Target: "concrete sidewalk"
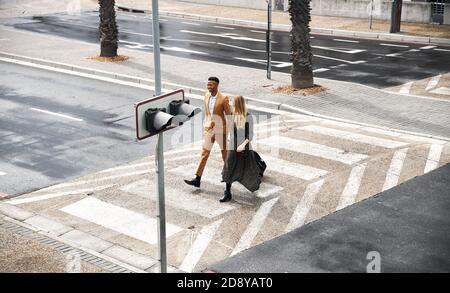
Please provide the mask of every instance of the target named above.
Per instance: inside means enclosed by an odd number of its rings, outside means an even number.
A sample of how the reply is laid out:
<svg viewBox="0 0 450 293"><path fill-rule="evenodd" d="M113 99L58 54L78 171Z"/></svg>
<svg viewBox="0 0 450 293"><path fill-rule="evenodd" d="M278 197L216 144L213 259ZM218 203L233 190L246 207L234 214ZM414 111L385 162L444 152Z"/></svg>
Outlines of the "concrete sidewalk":
<svg viewBox="0 0 450 293"><path fill-rule="evenodd" d="M273 71L272 80L266 80L266 71L255 69L208 62L163 55L161 56L163 87L167 89L182 88L189 92L202 96L205 91L205 80L208 76L217 75L218 66L220 67L221 89L226 93L232 95L240 94L249 97L251 103L261 106L307 114L315 116L351 121L361 124L377 125L378 127L413 132L425 133L429 136L450 137L450 115L450 103L445 100L417 98L417 97L390 93L358 84L319 78L315 78L315 83L327 87L327 91L308 96L298 97L274 92L278 87L290 84L290 75ZM120 48L119 53L130 57L128 61L116 63L99 62L88 58L99 54L99 45L3 27L0 30L2 38L7 40L0 51L2 58L20 60L69 70L75 72L89 73L97 76L108 77L134 83L152 85L153 79L152 53ZM32 42L34 46L23 46ZM250 77L243 80L243 76Z"/></svg>

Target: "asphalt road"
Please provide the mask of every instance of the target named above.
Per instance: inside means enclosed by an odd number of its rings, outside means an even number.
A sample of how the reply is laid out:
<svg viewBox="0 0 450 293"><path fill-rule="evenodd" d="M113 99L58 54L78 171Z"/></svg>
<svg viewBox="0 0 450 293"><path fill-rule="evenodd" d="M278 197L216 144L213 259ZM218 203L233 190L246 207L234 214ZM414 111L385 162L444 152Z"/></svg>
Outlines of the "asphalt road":
<svg viewBox="0 0 450 293"><path fill-rule="evenodd" d="M154 154L156 137L136 143L134 108L135 103L153 96L153 92L142 89L32 68L2 62L0 68L0 164L0 194L18 195L87 174ZM176 148L178 145L200 140L202 136L202 118L200 114L196 118L177 129L166 132L164 141L166 150ZM200 100L191 100L191 104L201 106ZM261 112L249 111L255 115Z"/></svg>
<svg viewBox="0 0 450 293"><path fill-rule="evenodd" d="M339 80L355 82L380 88L390 87L448 72L448 65L450 61L450 47L390 42L385 41L356 39L318 35L312 35L311 43L314 56L313 61L315 76ZM266 70L266 34L264 30L196 21L165 17L161 17L160 27L161 35L161 50L163 54L262 69ZM57 14L46 16L2 20L1 24L25 30L91 42L98 43L98 12L84 12L78 15ZM150 17L140 14L117 12L117 18L119 29L120 46L140 50L152 50L152 27ZM272 32L273 48L273 71L290 72L289 50L290 46L289 32Z"/></svg>

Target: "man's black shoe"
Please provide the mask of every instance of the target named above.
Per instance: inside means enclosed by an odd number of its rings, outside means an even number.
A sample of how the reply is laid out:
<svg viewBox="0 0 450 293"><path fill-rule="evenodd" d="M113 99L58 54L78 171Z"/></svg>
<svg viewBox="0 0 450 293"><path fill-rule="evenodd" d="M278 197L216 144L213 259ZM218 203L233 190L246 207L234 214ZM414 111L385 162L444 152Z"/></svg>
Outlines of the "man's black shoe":
<svg viewBox="0 0 450 293"><path fill-rule="evenodd" d="M226 202L231 200L232 199L232 195L231 192L229 192L225 191L224 194L224 196L218 201L222 202Z"/></svg>
<svg viewBox="0 0 450 293"><path fill-rule="evenodd" d="M184 180L184 181L186 184L194 186L198 188L200 187L200 183L201 177L199 176L195 176L197 177L191 180Z"/></svg>

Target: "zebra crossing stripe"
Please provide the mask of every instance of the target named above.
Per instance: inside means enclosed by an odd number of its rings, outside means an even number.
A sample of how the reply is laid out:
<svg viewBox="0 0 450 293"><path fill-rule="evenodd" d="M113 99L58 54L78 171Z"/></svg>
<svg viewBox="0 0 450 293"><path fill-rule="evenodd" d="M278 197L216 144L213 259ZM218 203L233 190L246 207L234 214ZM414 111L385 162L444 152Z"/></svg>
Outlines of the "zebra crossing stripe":
<svg viewBox="0 0 450 293"><path fill-rule="evenodd" d="M97 199L93 197L86 197L86 198L60 209L61 211L96 224L107 228L117 232L148 243L153 244L157 244L157 223L156 219ZM183 230L181 227L167 223L166 226L166 235L169 237Z"/></svg>
<svg viewBox="0 0 450 293"><path fill-rule="evenodd" d="M50 194L46 194L32 197L19 199L16 199L5 202L9 204L15 205L34 202L44 200L50 199L63 196L70 195L84 194L84 193L97 191L101 190L106 189L113 186L114 185L102 185L104 186L99 186L91 188L74 190L63 192L54 193Z"/></svg>
<svg viewBox="0 0 450 293"><path fill-rule="evenodd" d="M259 190L253 193L249 192L246 188L239 184L232 185L234 189L235 187L241 193L246 194L250 194L251 197L255 196L261 198L265 198L270 196L284 189L279 186L270 184L268 183L262 182ZM206 166L205 170L201 180L217 186L225 187L225 183L221 183L221 170L212 167ZM169 170L170 173L175 174L181 176L188 176L194 172L197 166L196 164L191 164L187 165L181 166Z"/></svg>
<svg viewBox="0 0 450 293"><path fill-rule="evenodd" d="M107 173L111 172L120 171L128 169L137 168L146 166L150 167L153 165L149 162L145 162L143 163L139 163L128 165L121 166L107 169L103 170L97 173Z"/></svg>
<svg viewBox="0 0 450 293"><path fill-rule="evenodd" d="M175 189L167 185L165 189L166 190L165 195L166 205L187 211L203 217L214 218L239 207L239 205L231 202L221 203L218 200L219 197L212 199L203 197L197 194L193 194L182 190ZM156 193L152 187L152 182L147 179L143 179L136 182L123 186L120 190L128 193L133 194L156 201L157 198Z"/></svg>
<svg viewBox="0 0 450 293"><path fill-rule="evenodd" d="M147 170L143 170L134 172L126 173L115 175L97 178L95 179L79 181L70 183L55 185L41 190L41 191L45 191L63 188L75 186L80 185L85 185L95 183L102 181L121 178L125 177L129 177L133 176L140 175L152 172L153 170L149 169Z"/></svg>
<svg viewBox="0 0 450 293"><path fill-rule="evenodd" d="M404 94L409 94L410 92L410 90L413 84L413 82L407 82L409 83L405 83L401 88L399 92L399 93Z"/></svg>
<svg viewBox="0 0 450 293"><path fill-rule="evenodd" d="M384 191L396 186L398 182L403 165L407 155L408 148L407 148L396 151L394 154L387 174L386 179L382 189L382 191Z"/></svg>
<svg viewBox="0 0 450 293"><path fill-rule="evenodd" d="M208 225L202 228L193 244L191 246L179 269L186 272L192 272L211 241L222 223L223 219L221 219Z"/></svg>
<svg viewBox="0 0 450 293"><path fill-rule="evenodd" d="M272 147L277 148L283 148L294 152L301 153L326 159L340 162L346 164L350 165L358 162L368 157L367 155L349 152L345 152L344 150L323 145L314 143L307 141L280 136L271 136L271 137L259 140L258 139L258 143Z"/></svg>
<svg viewBox="0 0 450 293"><path fill-rule="evenodd" d="M391 140L382 138L365 135L352 132L334 129L329 128L320 126L310 125L308 126L300 127L298 129L307 131L323 135L335 137L353 141L372 145L387 148L395 148L407 145L409 143Z"/></svg>
<svg viewBox="0 0 450 293"><path fill-rule="evenodd" d="M436 87L439 82L439 81L441 77L441 75L437 75L437 76L432 77L428 83L425 89L427 91L428 91Z"/></svg>
<svg viewBox="0 0 450 293"><path fill-rule="evenodd" d="M323 178L322 180L317 181L308 185L298 205L297 205L285 230L287 233L301 226L305 223L306 218L314 201L324 182Z"/></svg>
<svg viewBox="0 0 450 293"><path fill-rule="evenodd" d="M441 155L443 149L443 145L435 144L430 145L430 149L425 168L424 169L424 173L427 173L435 169L439 166L439 163Z"/></svg>
<svg viewBox="0 0 450 293"><path fill-rule="evenodd" d="M336 210L339 210L351 205L355 202L364 173L368 163L363 163L365 164L358 165L353 168L350 174L347 182L341 196L340 201Z"/></svg>
<svg viewBox="0 0 450 293"><path fill-rule="evenodd" d="M284 160L274 157L266 155L262 155L262 159L267 163L267 170L269 170L299 178L300 179L309 181L318 178L327 174L328 172L324 170L318 169L313 167Z"/></svg>
<svg viewBox="0 0 450 293"><path fill-rule="evenodd" d="M250 247L253 240L256 236L260 230L266 220L272 209L274 205L278 200L280 198L276 197L263 203L253 217L252 220L245 231L242 235L239 241L230 255L230 257Z"/></svg>

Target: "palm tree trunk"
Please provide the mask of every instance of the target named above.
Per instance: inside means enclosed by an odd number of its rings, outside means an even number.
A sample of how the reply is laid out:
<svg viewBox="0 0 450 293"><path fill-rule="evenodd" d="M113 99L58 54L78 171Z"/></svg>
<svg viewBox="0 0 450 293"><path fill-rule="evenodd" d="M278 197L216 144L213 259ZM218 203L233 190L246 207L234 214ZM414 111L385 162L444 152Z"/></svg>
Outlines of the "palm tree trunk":
<svg viewBox="0 0 450 293"><path fill-rule="evenodd" d="M312 56L310 41L310 30L309 26L310 18L310 0L289 0L289 13L292 24L291 37L291 55L292 67L291 71L292 87L295 88L306 88L313 87L314 83L313 79Z"/></svg>
<svg viewBox="0 0 450 293"><path fill-rule="evenodd" d="M100 22L99 26L100 38L101 50L100 57L113 57L117 56L118 40L118 31L116 22L115 7L115 0L98 0L100 8L99 10L100 14Z"/></svg>

